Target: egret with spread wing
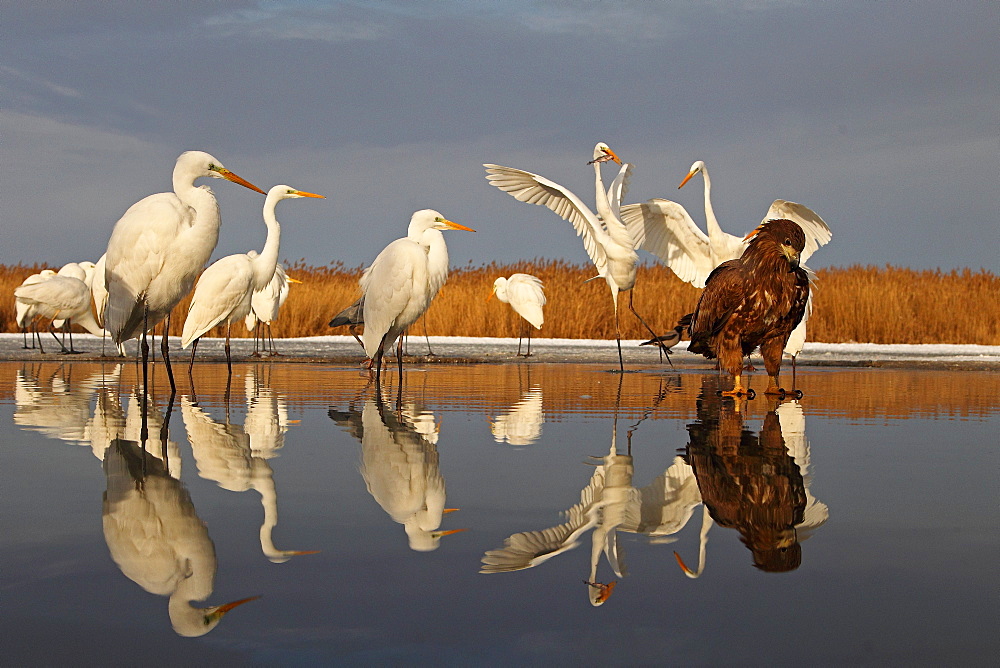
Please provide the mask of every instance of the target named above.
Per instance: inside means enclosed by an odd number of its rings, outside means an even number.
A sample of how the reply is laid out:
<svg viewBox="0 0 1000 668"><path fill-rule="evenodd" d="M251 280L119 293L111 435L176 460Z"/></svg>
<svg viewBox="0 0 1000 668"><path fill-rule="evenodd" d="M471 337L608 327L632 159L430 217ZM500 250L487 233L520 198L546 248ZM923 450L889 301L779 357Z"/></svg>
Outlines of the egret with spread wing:
<svg viewBox="0 0 1000 668"><path fill-rule="evenodd" d="M667 199L656 198L640 204L628 204L621 208L623 220L637 242L636 246L656 255L682 280L700 288L704 287L710 273L722 262L740 257L748 245L745 239L723 231L714 212L711 199L711 180L704 161L698 160L693 163L688 173L677 188L683 187L697 174L702 174L704 182L704 201L707 235L701 231L683 206ZM819 215L804 205L780 199L773 201L763 220L782 219L791 220L802 227L806 240L800 261L802 265L819 247L829 242L832 235L827 225ZM786 352L794 357L800 352L805 339L805 322L811 309L811 300L806 316L791 338Z"/></svg>
<svg viewBox="0 0 1000 668"><path fill-rule="evenodd" d="M624 370L621 348L621 336L618 317L618 292L629 291L629 308L651 333L656 335L633 308L631 291L635 284L638 261L633 236L620 219L620 204L631 176L632 165L624 164L608 191L604 189L600 168L603 162L612 161L621 164L620 158L604 143L600 142L595 147L592 162L595 172L596 214L568 189L542 176L522 170L485 163L489 183L521 201L545 206L564 219L572 223L599 275L606 280L613 298L620 370Z"/></svg>

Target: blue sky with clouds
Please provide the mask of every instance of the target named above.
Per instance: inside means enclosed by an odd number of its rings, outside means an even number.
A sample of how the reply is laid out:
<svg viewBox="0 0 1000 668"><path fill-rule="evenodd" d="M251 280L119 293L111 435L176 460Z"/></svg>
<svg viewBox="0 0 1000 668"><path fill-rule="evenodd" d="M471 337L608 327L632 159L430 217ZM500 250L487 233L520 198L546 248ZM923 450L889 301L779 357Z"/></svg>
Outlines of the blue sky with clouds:
<svg viewBox="0 0 1000 668"><path fill-rule="evenodd" d="M703 224L701 179L676 190L692 161L705 159L713 179L713 202L723 228L740 235L755 226L775 197L806 203L826 219L834 240L809 260L814 268L863 264L1000 270L1000 48L1000 6L995 2L810 2L791 0L616 0L472 0L185 2L162 3L86 0L69 3L33 0L0 4L6 37L0 44L0 261L60 263L99 257L115 222L131 203L150 193L168 190L174 159L185 149L208 150L234 171L265 189L279 182L329 196L327 200L298 200L279 204L283 258L359 266L404 232L412 211L429 206L479 232L447 234L453 265L557 256L585 263L586 256L570 225L546 209L521 203L486 184L482 162L493 162L538 172L592 200L594 183L587 163L596 141L605 141L636 168L627 202L663 196L680 202ZM263 245L262 196L223 181L211 182L222 207L223 225L215 258Z"/></svg>

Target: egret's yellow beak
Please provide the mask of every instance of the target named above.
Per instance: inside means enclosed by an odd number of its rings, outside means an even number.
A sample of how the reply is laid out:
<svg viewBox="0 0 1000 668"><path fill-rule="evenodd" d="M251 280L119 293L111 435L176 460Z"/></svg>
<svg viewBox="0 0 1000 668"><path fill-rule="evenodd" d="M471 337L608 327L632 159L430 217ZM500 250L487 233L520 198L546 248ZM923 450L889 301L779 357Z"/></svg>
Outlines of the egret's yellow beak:
<svg viewBox="0 0 1000 668"><path fill-rule="evenodd" d="M260 193L263 194L267 194L263 190L227 169L223 167L218 167L214 169L221 177Z"/></svg>

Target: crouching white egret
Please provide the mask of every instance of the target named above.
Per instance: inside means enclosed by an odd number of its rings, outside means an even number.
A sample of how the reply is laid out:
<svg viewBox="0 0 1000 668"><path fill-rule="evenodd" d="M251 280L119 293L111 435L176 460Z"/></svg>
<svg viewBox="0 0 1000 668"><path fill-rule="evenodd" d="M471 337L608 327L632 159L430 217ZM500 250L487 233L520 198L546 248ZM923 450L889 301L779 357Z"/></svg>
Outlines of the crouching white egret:
<svg viewBox="0 0 1000 668"><path fill-rule="evenodd" d="M543 307L546 301L541 280L533 275L521 273L514 273L509 278L499 277L495 280L490 297L496 295L499 301L510 304L513 310L522 318L537 329L541 329L544 320ZM531 329L527 327L528 339L526 358L531 355L530 351ZM519 342L517 355L521 357L521 336L519 333Z"/></svg>

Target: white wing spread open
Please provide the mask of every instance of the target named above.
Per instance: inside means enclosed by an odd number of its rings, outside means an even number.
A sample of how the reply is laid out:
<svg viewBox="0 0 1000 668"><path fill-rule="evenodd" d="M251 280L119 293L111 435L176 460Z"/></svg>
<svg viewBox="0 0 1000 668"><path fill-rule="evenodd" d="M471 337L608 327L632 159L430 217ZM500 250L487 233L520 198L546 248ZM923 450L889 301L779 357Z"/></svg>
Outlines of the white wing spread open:
<svg viewBox="0 0 1000 668"><path fill-rule="evenodd" d="M585 250L597 268L600 275L605 275L607 260L601 238L605 233L598 218L574 193L560 185L542 176L519 169L490 164L484 164L490 184L511 195L520 201L545 206L567 221L571 222L578 236L582 238Z"/></svg>
<svg viewBox="0 0 1000 668"><path fill-rule="evenodd" d="M711 258L708 236L699 229L684 207L670 200L655 198L639 204L631 204L621 207L621 218L635 242L635 248L645 250L660 258L681 280L703 288L708 276L714 268Z"/></svg>
<svg viewBox="0 0 1000 668"><path fill-rule="evenodd" d="M800 260L803 264L819 247L829 242L832 237L832 233L823 219L808 207L797 203L779 199L772 203L763 222L771 219L782 218L790 220L798 224L804 231L806 238L805 247L801 254Z"/></svg>

